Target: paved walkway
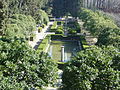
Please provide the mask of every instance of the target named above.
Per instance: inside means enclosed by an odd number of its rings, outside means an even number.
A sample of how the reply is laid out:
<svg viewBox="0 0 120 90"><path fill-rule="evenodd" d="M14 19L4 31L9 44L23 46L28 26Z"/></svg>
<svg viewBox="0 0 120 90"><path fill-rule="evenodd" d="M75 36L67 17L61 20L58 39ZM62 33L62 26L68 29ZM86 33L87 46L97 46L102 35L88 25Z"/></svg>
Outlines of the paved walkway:
<svg viewBox="0 0 120 90"><path fill-rule="evenodd" d="M28 42L31 47L35 49L37 49L37 48L42 40L47 36L45 35L51 34L55 34L53 33L46 32L49 30L50 25L53 25L53 22L49 22L47 26L43 29L42 30L39 34L38 32L38 28L36 28L36 30L34 32L35 36L34 41L30 41Z"/></svg>

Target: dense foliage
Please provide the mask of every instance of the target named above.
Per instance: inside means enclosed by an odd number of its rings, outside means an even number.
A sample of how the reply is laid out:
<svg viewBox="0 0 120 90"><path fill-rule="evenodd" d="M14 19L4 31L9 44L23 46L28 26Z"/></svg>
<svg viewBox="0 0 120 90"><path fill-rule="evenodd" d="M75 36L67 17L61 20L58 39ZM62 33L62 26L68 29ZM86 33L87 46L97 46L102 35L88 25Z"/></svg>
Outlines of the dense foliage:
<svg viewBox="0 0 120 90"><path fill-rule="evenodd" d="M38 10L36 11L38 12L36 12L34 17L36 21L37 24L41 24L45 23L47 26L47 24L49 21L49 20L48 16L46 12L40 9Z"/></svg>
<svg viewBox="0 0 120 90"><path fill-rule="evenodd" d="M82 5L82 0L53 0L53 12L52 10L53 15L57 17L64 16L69 13L70 13L74 16L77 16L77 13Z"/></svg>
<svg viewBox="0 0 120 90"><path fill-rule="evenodd" d="M120 40L119 36L120 38L120 28L118 27L117 26L114 22L114 21L109 18L103 14L102 14L98 12L94 12L91 10L85 9L81 9L79 16L84 22L84 26L87 30L91 32L91 34L97 37L98 37L98 41L97 44L100 45L113 45L117 47L119 47Z"/></svg>
<svg viewBox="0 0 120 90"><path fill-rule="evenodd" d="M0 3L0 6L1 6L2 10L0 10L1 12L1 14L4 13L4 16L5 16L5 20L4 20L4 26L6 26L7 28L10 28L11 30L7 30L7 31L11 31L12 32L14 31L14 27L16 29L17 32L20 31L22 32L22 31L25 31L25 32L23 32L24 34L27 33L27 34L30 34L25 30L26 26L27 28L31 28L29 30L31 30L32 29L32 27L35 27L37 25L33 24L33 23L37 23L37 24L44 24L44 23L47 24L49 20L47 13L45 11L41 10L48 3L48 0L3 0L3 2L2 3ZM21 27L21 25L20 26L18 25L20 23L21 24L21 22L25 21L25 24L28 24L28 26L27 25L23 25L23 28ZM1 21L0 22L3 22L3 20L2 20L2 16L0 17L1 18ZM5 30L5 27L4 27L3 33L6 32L4 31ZM8 24L11 24L11 21L12 21L12 26ZM16 19L16 21L14 20L13 19ZM31 23L32 23L32 26L31 26ZM33 23L31 21L33 21ZM16 26L15 24L17 24ZM20 35L17 35L20 36ZM20 18L20 17L22 17ZM35 18L33 19L33 18ZM36 19L34 20L34 19ZM1 25L0 26L1 27ZM34 29L35 30L35 28ZM18 30L18 29L20 29ZM21 29L23 29L21 30ZM17 15L18 15L18 16ZM19 15L20 15L20 16ZM11 19L12 19L12 20ZM30 23L29 22L30 22ZM14 25L13 25L14 24ZM29 24L30 24L30 25ZM19 27L18 26L19 26ZM12 28L13 27L13 28ZM23 28L24 28L24 29Z"/></svg>
<svg viewBox="0 0 120 90"><path fill-rule="evenodd" d="M120 52L115 48L110 46L106 47L102 47L100 48L95 46L80 52L77 55L72 58L72 60L65 64L65 66L63 70L63 76L62 76L64 88L66 88L68 90L102 90L119 90L120 88L120 67L119 69L120 61Z"/></svg>
<svg viewBox="0 0 120 90"><path fill-rule="evenodd" d="M81 29L79 23L76 21L71 21L67 23L68 33L69 34L73 34L73 35L77 33L80 33L81 31Z"/></svg>
<svg viewBox="0 0 120 90"><path fill-rule="evenodd" d="M9 14L7 15L11 15L16 13L19 14L23 14L30 15L34 16L35 12L37 12L38 9L40 9L45 6L48 2L48 0L3 0L4 4L6 8L5 8L7 13Z"/></svg>
<svg viewBox="0 0 120 90"><path fill-rule="evenodd" d="M25 88L34 88L38 87L47 86L49 84L54 84L55 80L56 82L57 74L57 65L49 58L47 54L41 53L42 54L37 53L32 49L25 43L24 39L15 38L11 40L9 39L2 38L2 40L0 42L0 88L7 90L15 90L16 87L16 90L20 89L21 90L25 89L26 90Z"/></svg>
<svg viewBox="0 0 120 90"><path fill-rule="evenodd" d="M120 54L119 50L120 40L120 28L115 24L113 20L112 20L104 14L103 14L97 11L95 12L91 11L93 10L84 9L82 8L78 15L81 20L85 23L83 25L86 30L87 30L93 35L98 38L97 46L98 45L101 47L94 46L90 47L86 47L89 48L82 51L81 51L75 56L71 59L73 60L67 62L63 70L62 81L63 79L63 88L66 90L66 89L70 90L74 89L75 90L113 90L119 90L120 88L120 67L119 69L120 63ZM106 46L103 46L104 45ZM110 45L112 46L109 46Z"/></svg>
<svg viewBox="0 0 120 90"><path fill-rule="evenodd" d="M13 15L7 20L6 25L5 32L6 36L11 37L17 36L18 37L24 37L22 38L26 37L30 36L30 35L32 32L33 31L36 29L36 25L35 21L31 16L27 16L22 14L15 14Z"/></svg>
<svg viewBox="0 0 120 90"><path fill-rule="evenodd" d="M63 16L67 14L67 13L71 13L73 16L77 16L77 14L79 10L81 7L88 8L94 10L98 10L96 9L101 10L102 10L106 12L110 12L111 14L111 12L118 13L120 12L119 8L120 8L119 4L120 6L120 4L119 0L53 0L52 5L53 3L53 13L52 11L53 15L58 16Z"/></svg>
<svg viewBox="0 0 120 90"><path fill-rule="evenodd" d="M3 6L4 7L2 0L1 2L0 0L0 35L4 34L2 33L3 29L3 24L4 22L3 21L5 17L4 14Z"/></svg>
<svg viewBox="0 0 120 90"><path fill-rule="evenodd" d="M119 4L120 6L120 1L118 0L81 0L83 1L82 4L83 7L95 10L96 9L102 10L106 12L110 12L111 14L111 12L118 13L120 12L119 8L120 8Z"/></svg>

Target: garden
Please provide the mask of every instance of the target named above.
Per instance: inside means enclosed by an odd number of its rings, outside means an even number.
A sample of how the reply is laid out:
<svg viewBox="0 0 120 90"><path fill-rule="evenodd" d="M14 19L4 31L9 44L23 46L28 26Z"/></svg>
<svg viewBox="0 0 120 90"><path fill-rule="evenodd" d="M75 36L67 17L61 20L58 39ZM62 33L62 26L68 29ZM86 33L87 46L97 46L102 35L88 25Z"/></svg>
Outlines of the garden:
<svg viewBox="0 0 120 90"><path fill-rule="evenodd" d="M49 35L45 37L47 38L43 39L43 40L39 46L37 50L39 52L47 52L52 59L57 62L61 62L61 46L64 46L64 62L65 62L71 59L71 57L77 53L79 50L80 52L80 47L82 47L78 45L83 45L78 43L81 43L82 40L80 40L84 38L80 38L82 37L76 34L79 33L80 33L81 29L80 30L80 26L77 21L68 22L67 25L67 36L65 36L66 22L64 21L54 21L53 25L51 27L50 25L50 30L48 31L53 32L55 32L55 34Z"/></svg>
<svg viewBox="0 0 120 90"><path fill-rule="evenodd" d="M106 14L106 12L111 13L119 13L120 10L119 0L0 0L0 90L58 90L116 90L120 90L120 28L117 24L117 22ZM91 43L89 35L96 39L96 42L93 44L89 44ZM118 18L116 15L114 17Z"/></svg>

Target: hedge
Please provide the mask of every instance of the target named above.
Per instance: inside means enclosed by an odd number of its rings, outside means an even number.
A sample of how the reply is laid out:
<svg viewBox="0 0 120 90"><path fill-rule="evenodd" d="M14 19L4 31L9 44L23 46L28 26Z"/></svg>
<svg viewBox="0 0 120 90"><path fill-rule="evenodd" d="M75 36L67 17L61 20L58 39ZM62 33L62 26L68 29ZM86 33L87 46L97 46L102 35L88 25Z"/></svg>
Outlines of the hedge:
<svg viewBox="0 0 120 90"><path fill-rule="evenodd" d="M54 34L52 35L51 36L51 40L59 40L63 39L63 35L61 34Z"/></svg>
<svg viewBox="0 0 120 90"><path fill-rule="evenodd" d="M50 28L50 31L53 32L55 32L57 28L57 23L56 20Z"/></svg>
<svg viewBox="0 0 120 90"><path fill-rule="evenodd" d="M54 34L52 35L51 36L51 40L73 40L77 41L75 40L80 41L81 40L81 36L83 41L84 40L83 36L77 35L71 35L65 36L62 34Z"/></svg>

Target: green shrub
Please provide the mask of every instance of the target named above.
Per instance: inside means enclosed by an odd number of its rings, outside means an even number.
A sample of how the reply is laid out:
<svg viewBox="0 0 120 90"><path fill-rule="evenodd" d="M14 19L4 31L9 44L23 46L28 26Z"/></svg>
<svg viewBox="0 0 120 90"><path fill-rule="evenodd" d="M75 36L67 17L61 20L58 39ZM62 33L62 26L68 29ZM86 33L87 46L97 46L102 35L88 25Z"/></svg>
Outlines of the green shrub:
<svg viewBox="0 0 120 90"><path fill-rule="evenodd" d="M42 24L42 28L45 28L46 26L46 24Z"/></svg>
<svg viewBox="0 0 120 90"><path fill-rule="evenodd" d="M64 31L60 29L61 30L56 30L55 34L64 34Z"/></svg>
<svg viewBox="0 0 120 90"><path fill-rule="evenodd" d="M42 30L42 27L38 27L38 30Z"/></svg>
<svg viewBox="0 0 120 90"><path fill-rule="evenodd" d="M40 88L44 86L48 86L48 84L54 85L55 81L56 83L57 75L57 65L54 61L49 58L48 54L42 53L36 53L36 51L30 47L29 46L26 41L22 38L16 38L12 39L2 38L0 41L0 89L5 90L42 90L40 89L36 89L36 87L40 87Z"/></svg>
<svg viewBox="0 0 120 90"><path fill-rule="evenodd" d="M73 34L73 35L77 33L77 31L73 29L70 29L69 32L69 34Z"/></svg>
<svg viewBox="0 0 120 90"><path fill-rule="evenodd" d="M81 29L79 23L76 21L71 21L73 22L68 22L68 28L70 28L70 30L72 30L72 29L76 31L76 33L80 33L81 31ZM75 32L73 31L70 31L70 34L75 34Z"/></svg>
<svg viewBox="0 0 120 90"><path fill-rule="evenodd" d="M7 26L6 27L5 30L6 28L5 32L6 36L10 37L14 37L15 36L25 38L23 37L28 37L32 31L34 31L36 28L36 24L34 19L32 18L34 17L24 15L22 14L15 14L13 15L8 19L6 23L10 23L5 25Z"/></svg>
<svg viewBox="0 0 120 90"><path fill-rule="evenodd" d="M61 25L62 26L58 26L57 29L63 30L63 26Z"/></svg>
<svg viewBox="0 0 120 90"><path fill-rule="evenodd" d="M55 32L57 28L57 22L55 21L51 27L50 30L51 32Z"/></svg>
<svg viewBox="0 0 120 90"><path fill-rule="evenodd" d="M48 15L47 14L44 10L38 9L35 14L34 18L35 18L37 24L41 24L39 23L45 24L46 24L46 26L49 21Z"/></svg>
<svg viewBox="0 0 120 90"><path fill-rule="evenodd" d="M56 27L52 26L50 29L50 31L55 32L57 30Z"/></svg>
<svg viewBox="0 0 120 90"><path fill-rule="evenodd" d="M62 77L62 82L64 89L62 90L119 90L120 88L120 81L119 77L120 73L119 69L120 71L119 65L120 67L120 63L118 63L120 59L119 50L113 47L114 46L110 46L104 47L106 46L101 47L93 46L89 48L81 51L75 56L73 56L72 60L71 60L64 64L63 72Z"/></svg>
<svg viewBox="0 0 120 90"><path fill-rule="evenodd" d="M82 45L87 45L87 43L85 37L86 36L80 36L80 40L82 43Z"/></svg>
<svg viewBox="0 0 120 90"><path fill-rule="evenodd" d="M42 27L38 27L38 32L41 32L42 31Z"/></svg>
<svg viewBox="0 0 120 90"><path fill-rule="evenodd" d="M85 49L91 47L88 45L83 45L84 50Z"/></svg>
<svg viewBox="0 0 120 90"><path fill-rule="evenodd" d="M56 35L51 35L51 40L55 40L58 39L62 40L63 38L63 34L54 34Z"/></svg>

